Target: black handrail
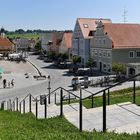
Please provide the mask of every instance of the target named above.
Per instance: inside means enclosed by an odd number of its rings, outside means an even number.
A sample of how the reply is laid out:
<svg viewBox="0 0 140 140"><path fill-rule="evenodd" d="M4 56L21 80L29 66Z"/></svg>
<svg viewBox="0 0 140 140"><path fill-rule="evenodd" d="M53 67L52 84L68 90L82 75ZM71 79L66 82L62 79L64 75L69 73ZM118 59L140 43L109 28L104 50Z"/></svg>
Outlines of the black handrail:
<svg viewBox="0 0 140 140"><path fill-rule="evenodd" d="M29 96L33 96L31 97L35 100L36 99L33 95L29 93L29 94L24 97L20 102L21 103Z"/></svg>
<svg viewBox="0 0 140 140"><path fill-rule="evenodd" d="M94 96L100 93L110 89L116 86L131 80L135 80L133 79L139 76L140 76L140 72L139 74L135 75L132 77L121 81L117 83L106 88L99 91L95 93L93 93L91 94L93 95L90 95L82 99L82 100L92 97L90 96ZM88 90L83 89L86 91ZM90 91L87 92L90 92L91 93Z"/></svg>
<svg viewBox="0 0 140 140"><path fill-rule="evenodd" d="M80 99L80 97L67 90L61 87L62 89L74 96Z"/></svg>

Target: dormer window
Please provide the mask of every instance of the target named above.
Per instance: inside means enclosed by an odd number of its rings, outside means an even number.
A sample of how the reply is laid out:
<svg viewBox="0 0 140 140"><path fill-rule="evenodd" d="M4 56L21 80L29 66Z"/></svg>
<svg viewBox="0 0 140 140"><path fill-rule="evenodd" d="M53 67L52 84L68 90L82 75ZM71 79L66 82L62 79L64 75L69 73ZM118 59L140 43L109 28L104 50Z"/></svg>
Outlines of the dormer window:
<svg viewBox="0 0 140 140"><path fill-rule="evenodd" d="M88 24L83 24L84 28L88 28Z"/></svg>
<svg viewBox="0 0 140 140"><path fill-rule="evenodd" d="M95 31L90 31L88 36L94 36L95 35Z"/></svg>

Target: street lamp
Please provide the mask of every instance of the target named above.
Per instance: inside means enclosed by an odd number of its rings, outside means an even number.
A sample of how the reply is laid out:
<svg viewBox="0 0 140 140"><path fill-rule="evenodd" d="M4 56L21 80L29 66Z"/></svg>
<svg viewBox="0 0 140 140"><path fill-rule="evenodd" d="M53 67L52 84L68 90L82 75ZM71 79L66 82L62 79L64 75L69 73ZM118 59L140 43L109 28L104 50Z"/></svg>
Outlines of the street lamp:
<svg viewBox="0 0 140 140"><path fill-rule="evenodd" d="M49 105L50 103L50 88L51 90L50 83L50 75L48 75L48 94L49 92L48 101Z"/></svg>

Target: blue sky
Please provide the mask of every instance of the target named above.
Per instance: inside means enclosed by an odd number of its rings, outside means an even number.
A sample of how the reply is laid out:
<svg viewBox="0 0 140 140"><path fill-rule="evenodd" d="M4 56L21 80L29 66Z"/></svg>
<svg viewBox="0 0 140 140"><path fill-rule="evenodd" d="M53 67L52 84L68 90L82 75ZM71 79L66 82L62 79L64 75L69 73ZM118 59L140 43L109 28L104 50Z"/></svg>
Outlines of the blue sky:
<svg viewBox="0 0 140 140"><path fill-rule="evenodd" d="M127 11L126 15L126 19L128 23L140 23L140 0L0 0L0 28L2 25L5 29L9 30L13 30L21 28L25 29L35 29L54 30L52 29L61 30L73 30L74 28L75 22L77 17L101 18L110 18L113 22L122 23L123 23L123 16L124 7Z"/></svg>

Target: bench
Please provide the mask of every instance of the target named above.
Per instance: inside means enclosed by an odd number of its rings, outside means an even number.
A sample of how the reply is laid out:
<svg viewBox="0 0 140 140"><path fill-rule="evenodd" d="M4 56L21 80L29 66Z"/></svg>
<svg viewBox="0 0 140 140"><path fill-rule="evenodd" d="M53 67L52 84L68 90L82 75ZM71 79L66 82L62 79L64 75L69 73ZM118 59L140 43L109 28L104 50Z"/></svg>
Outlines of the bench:
<svg viewBox="0 0 140 140"><path fill-rule="evenodd" d="M33 76L34 78L38 80L42 80L46 79L46 76L44 75L40 75L42 76L35 75L37 76Z"/></svg>

